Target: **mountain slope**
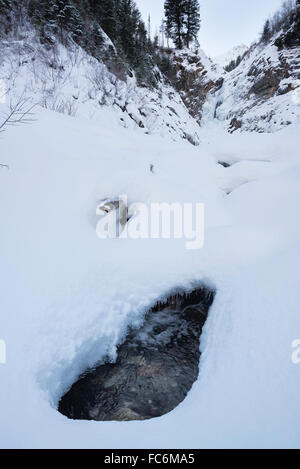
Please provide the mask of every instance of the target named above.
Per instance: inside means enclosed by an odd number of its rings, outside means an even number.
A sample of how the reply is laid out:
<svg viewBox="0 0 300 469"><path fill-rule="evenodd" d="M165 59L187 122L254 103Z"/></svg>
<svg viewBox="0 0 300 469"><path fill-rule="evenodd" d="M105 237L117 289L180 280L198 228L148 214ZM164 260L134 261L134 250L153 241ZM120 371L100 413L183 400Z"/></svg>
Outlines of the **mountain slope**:
<svg viewBox="0 0 300 469"><path fill-rule="evenodd" d="M213 57L213 61L220 66L224 68L229 65L231 61L236 61L238 57L241 57L247 52L248 48L246 45L242 44L237 46L236 46L231 49L225 53L218 56Z"/></svg>
<svg viewBox="0 0 300 469"><path fill-rule="evenodd" d="M109 70L106 64L89 55L79 46L73 43L65 46L57 42L49 49L42 46L36 38L33 30L29 29L25 32L21 41L8 40L2 42L0 69L0 79L4 82L7 89L7 101L15 102L18 97L29 99L34 103L46 108L72 116L83 116L96 122L98 117L106 113L126 128L134 128L144 133L168 136L174 140L187 139L190 143L199 144L198 132L200 128L187 110L179 95L164 79L157 70L159 77L156 87L146 88L138 85L135 75L121 79ZM111 42L107 41L108 48Z"/></svg>
<svg viewBox="0 0 300 469"><path fill-rule="evenodd" d="M262 40L254 44L246 54L240 65L230 73L226 74L224 84L215 101L215 116L224 122L225 128L231 132L238 130L246 131L271 132L278 130L285 126L300 122L300 43L299 32L300 4L298 3L287 12L283 11L274 27L274 34L267 40Z"/></svg>
<svg viewBox="0 0 300 469"><path fill-rule="evenodd" d="M247 55L238 68L226 76L223 87L217 99L216 106L216 117L224 122L225 127L231 132L240 129L244 131L270 132L278 130L287 125L298 122L300 118L299 98L300 84L300 47L279 50L273 41L267 45L256 45Z"/></svg>

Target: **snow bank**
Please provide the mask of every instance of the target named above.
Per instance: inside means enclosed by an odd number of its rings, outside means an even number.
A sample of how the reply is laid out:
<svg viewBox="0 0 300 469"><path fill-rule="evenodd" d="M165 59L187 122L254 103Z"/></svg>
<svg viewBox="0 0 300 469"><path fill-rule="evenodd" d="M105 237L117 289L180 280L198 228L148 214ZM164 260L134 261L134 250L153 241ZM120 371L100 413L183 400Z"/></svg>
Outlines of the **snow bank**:
<svg viewBox="0 0 300 469"><path fill-rule="evenodd" d="M143 134L154 134L167 137L174 141L185 139L197 145L199 141L199 126L189 114L178 93L161 78L156 88L151 89L139 87L134 76L128 77L125 82L108 70L107 66L90 56L75 44L70 43L67 48L58 43L50 51L42 47L34 37L33 32L26 32L24 41L1 41L0 64L0 83L4 81L7 91L6 101L14 101L20 97L27 98L47 109L71 116L83 117L100 125L107 119L119 123L123 128L134 129Z"/></svg>
<svg viewBox="0 0 300 469"><path fill-rule="evenodd" d="M36 121L28 126L11 127L1 136L1 162L9 164L9 170L0 169L0 260L0 336L7 344L7 365L0 365L0 447L105 447L162 447L299 446L299 418L298 393L300 369L291 362L291 343L300 333L298 308L299 222L297 215L300 190L299 178L298 127L292 127L273 135L227 135L218 127L202 129L201 147L194 147L185 142L173 143L162 138L122 129L107 111L97 123L36 108ZM56 407L59 398L82 371L107 356L114 359L117 345L122 339L129 324L139 324L147 307L176 286L188 286L195 282L208 282L216 286L218 293L207 324L202 344L203 355L199 380L186 400L169 415L148 422L108 423L70 421L57 412ZM99 240L95 234L97 201L127 193L129 200L141 202L204 202L206 206L206 234L205 249L187 252L184 240ZM217 163L228 158L233 165L226 169ZM242 178L246 184L235 185L236 178ZM154 175L149 169L154 164Z"/></svg>

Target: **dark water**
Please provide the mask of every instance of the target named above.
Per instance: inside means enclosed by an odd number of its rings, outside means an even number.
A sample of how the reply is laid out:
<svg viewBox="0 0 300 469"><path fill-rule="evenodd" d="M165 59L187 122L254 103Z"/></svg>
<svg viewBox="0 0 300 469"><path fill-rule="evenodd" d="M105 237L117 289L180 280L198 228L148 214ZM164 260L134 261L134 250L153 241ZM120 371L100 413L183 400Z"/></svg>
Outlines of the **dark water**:
<svg viewBox="0 0 300 469"><path fill-rule="evenodd" d="M78 419L104 421L116 421L143 420L161 416L171 411L182 402L198 377L200 354L199 349L201 332L207 318L208 312L214 298L214 291L202 287L188 293L180 292L170 296L147 312L143 326L138 329L132 329L128 332L125 342L119 346L116 364L109 363L99 366L95 369L84 374L62 398L59 404L59 412L72 419Z"/></svg>

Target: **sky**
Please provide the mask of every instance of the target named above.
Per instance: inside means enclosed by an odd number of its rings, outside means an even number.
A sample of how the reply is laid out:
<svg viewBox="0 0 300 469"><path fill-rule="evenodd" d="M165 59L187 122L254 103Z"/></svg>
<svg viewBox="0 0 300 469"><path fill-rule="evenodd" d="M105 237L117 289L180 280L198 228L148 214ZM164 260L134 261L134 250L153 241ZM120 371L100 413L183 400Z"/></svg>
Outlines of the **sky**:
<svg viewBox="0 0 300 469"><path fill-rule="evenodd" d="M277 10L283 2L281 0L200 0L201 9L202 25L199 35L200 45L205 52L212 57L225 53L233 47L242 44L249 45L257 38L263 27L265 20ZM154 35L156 27L159 27L164 14L163 11L164 0L135 0L146 22L150 12L152 25L152 32Z"/></svg>

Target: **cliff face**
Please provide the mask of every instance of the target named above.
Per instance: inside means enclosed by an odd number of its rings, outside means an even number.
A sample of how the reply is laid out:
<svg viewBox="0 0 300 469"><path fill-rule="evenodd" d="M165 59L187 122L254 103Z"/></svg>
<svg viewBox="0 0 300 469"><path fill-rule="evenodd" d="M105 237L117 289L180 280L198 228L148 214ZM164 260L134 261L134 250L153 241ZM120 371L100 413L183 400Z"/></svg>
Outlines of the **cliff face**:
<svg viewBox="0 0 300 469"><path fill-rule="evenodd" d="M201 49L194 52L187 50L180 51L168 50L161 52L166 57L171 65L166 75L171 85L179 94L189 113L201 127L215 118L224 123L224 128L231 133L237 131L273 132L300 120L300 54L299 29L295 20L290 26L283 29L267 43L260 42L253 45L245 55L240 65L228 74L223 68L212 62Z"/></svg>
<svg viewBox="0 0 300 469"><path fill-rule="evenodd" d="M281 31L267 43L254 44L244 58L239 66L225 77L224 84L215 103L215 116L225 122L225 127L230 133L237 130L246 131L269 132L278 130L282 127L300 121L300 33L299 20L296 19L292 24Z"/></svg>
<svg viewBox="0 0 300 469"><path fill-rule="evenodd" d="M79 46L71 42L65 46L57 42L49 49L40 43L32 29L26 27L23 32L21 40L6 39L1 41L0 62L0 80L4 83L6 90L6 100L8 104L19 96L45 108L68 115L82 117L101 122L103 114L109 119L118 122L123 128L133 128L142 133L163 135L175 141L184 139L196 146L199 142L199 126L189 113L180 96L156 68L158 78L156 87L139 86L134 72L121 77L112 71L104 60L100 61L89 55ZM107 44L101 46L109 51L111 43L107 37Z"/></svg>
<svg viewBox="0 0 300 469"><path fill-rule="evenodd" d="M300 47L279 50L276 44L272 43L265 47L258 46L253 49L236 70L226 76L223 87L216 103L216 117L225 122L225 128L232 132L239 129L248 131L269 132L277 130L300 119L299 101L300 73Z"/></svg>
<svg viewBox="0 0 300 469"><path fill-rule="evenodd" d="M214 96L221 88L223 84L225 72L222 68L212 62L200 48L194 52L188 50L178 51L165 51L164 54L167 54L172 67L167 76L173 86L179 94L192 117L201 125L205 104L209 97Z"/></svg>

